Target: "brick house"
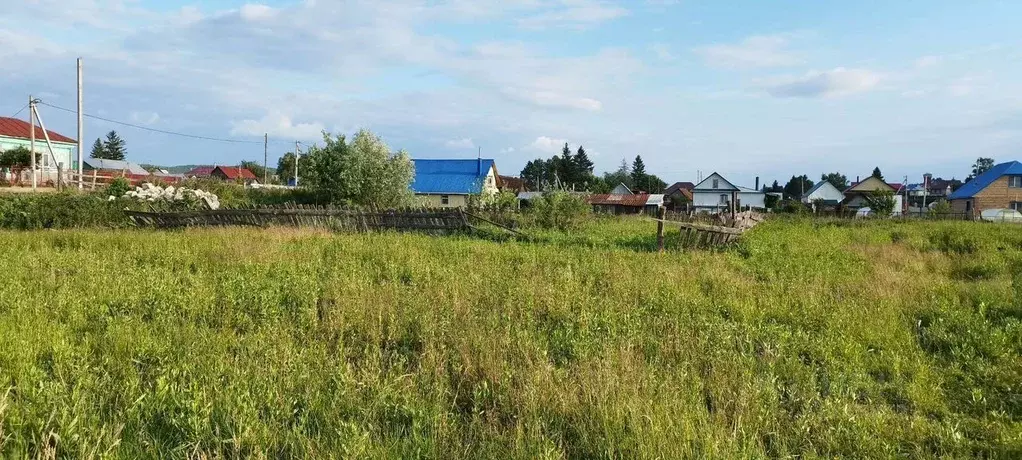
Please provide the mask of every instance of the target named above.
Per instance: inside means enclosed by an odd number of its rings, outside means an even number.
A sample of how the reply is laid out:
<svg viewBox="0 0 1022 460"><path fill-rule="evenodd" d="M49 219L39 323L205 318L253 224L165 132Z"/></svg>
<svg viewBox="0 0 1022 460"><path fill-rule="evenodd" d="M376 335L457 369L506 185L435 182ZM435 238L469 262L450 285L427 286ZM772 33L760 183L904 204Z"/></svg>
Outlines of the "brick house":
<svg viewBox="0 0 1022 460"><path fill-rule="evenodd" d="M984 210L993 209L1013 209L1022 211L1022 164L1018 161L1011 161L994 166L989 170L972 179L948 197L954 212L967 214L971 218L978 217Z"/></svg>

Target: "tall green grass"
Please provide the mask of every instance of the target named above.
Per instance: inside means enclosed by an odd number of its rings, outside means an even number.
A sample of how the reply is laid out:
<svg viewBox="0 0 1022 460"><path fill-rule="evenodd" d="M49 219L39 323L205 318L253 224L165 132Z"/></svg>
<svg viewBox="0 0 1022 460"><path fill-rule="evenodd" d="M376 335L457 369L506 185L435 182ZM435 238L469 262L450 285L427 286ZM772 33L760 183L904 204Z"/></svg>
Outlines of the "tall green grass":
<svg viewBox="0 0 1022 460"><path fill-rule="evenodd" d="M545 458L952 457L1022 457L1022 235L1016 227L967 223L770 221L752 230L737 247L723 251L652 253L653 223L604 218L574 233L543 233L532 243L398 234L336 235L318 231L226 229L172 232L80 230L0 233L0 457L238 457Z"/></svg>

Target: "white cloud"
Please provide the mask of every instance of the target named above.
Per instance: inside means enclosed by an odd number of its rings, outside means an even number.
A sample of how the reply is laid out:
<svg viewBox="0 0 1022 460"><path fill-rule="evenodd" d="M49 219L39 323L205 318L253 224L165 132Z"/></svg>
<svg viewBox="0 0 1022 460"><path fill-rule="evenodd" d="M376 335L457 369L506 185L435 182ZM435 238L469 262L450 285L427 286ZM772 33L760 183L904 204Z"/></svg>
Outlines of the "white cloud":
<svg viewBox="0 0 1022 460"><path fill-rule="evenodd" d="M539 136L528 146L532 149L547 154L559 153L567 141L563 139L556 139L545 136Z"/></svg>
<svg viewBox="0 0 1022 460"><path fill-rule="evenodd" d="M289 139L312 140L320 140L325 129L324 124L319 122L307 123L294 123L290 117L281 113L269 113L259 120L246 119L239 121L232 121L231 136L261 136L266 133L271 136Z"/></svg>
<svg viewBox="0 0 1022 460"><path fill-rule="evenodd" d="M456 149L474 149L475 145L472 139L468 138L463 138L461 139L457 139L449 140L445 142L445 146L449 148Z"/></svg>
<svg viewBox="0 0 1022 460"><path fill-rule="evenodd" d="M548 107L561 108L577 109L589 111L599 111L602 107L601 101L586 97L577 97L553 91L535 90L509 87L501 89L502 93L513 98L531 103L535 105Z"/></svg>
<svg viewBox="0 0 1022 460"><path fill-rule="evenodd" d="M501 149L500 152L502 154L514 153L517 150L513 147L506 147L508 148Z"/></svg>
<svg viewBox="0 0 1022 460"><path fill-rule="evenodd" d="M550 9L526 16L518 20L519 25L526 28L540 29L558 27L568 27L583 29L605 22L622 17L628 14L628 10L612 3L600 0L561 0L561 6Z"/></svg>
<svg viewBox="0 0 1022 460"><path fill-rule="evenodd" d="M158 113L154 112L144 111L132 111L129 116L131 122L137 124L146 125L150 125L154 124L158 122L160 118Z"/></svg>
<svg viewBox="0 0 1022 460"><path fill-rule="evenodd" d="M775 67L798 65L804 61L798 54L788 49L789 40L787 35L766 35L749 37L737 44L716 44L695 48L694 52L703 57L706 63L714 67L727 68L740 68Z"/></svg>
<svg viewBox="0 0 1022 460"><path fill-rule="evenodd" d="M940 63L941 59L939 56L924 56L919 58L914 62L914 66L920 69L925 68L932 67Z"/></svg>
<svg viewBox="0 0 1022 460"><path fill-rule="evenodd" d="M811 71L802 76L794 77L782 77L761 81L758 86L774 97L794 97L799 98L834 97L848 95L872 90L880 83L882 76L875 72L864 69L848 69L840 67L827 71Z"/></svg>
<svg viewBox="0 0 1022 460"><path fill-rule="evenodd" d="M258 4L246 4L241 7L240 12L241 18L247 21L258 21L270 19L276 15L277 11L275 8L266 5Z"/></svg>
<svg viewBox="0 0 1022 460"><path fill-rule="evenodd" d="M659 60L664 61L672 61L676 59L669 46L665 44L661 43L657 43L650 45L650 49Z"/></svg>

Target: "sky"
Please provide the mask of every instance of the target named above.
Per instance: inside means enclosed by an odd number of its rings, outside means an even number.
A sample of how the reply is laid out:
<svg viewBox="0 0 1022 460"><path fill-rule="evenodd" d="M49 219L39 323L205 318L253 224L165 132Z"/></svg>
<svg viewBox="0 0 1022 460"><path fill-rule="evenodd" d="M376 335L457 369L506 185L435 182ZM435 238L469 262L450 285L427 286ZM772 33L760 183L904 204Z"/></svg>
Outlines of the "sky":
<svg viewBox="0 0 1022 460"><path fill-rule="evenodd" d="M241 142L223 142L168 135L87 118L84 137L87 150L95 139L113 128L127 141L129 160L159 164L235 164L244 159L263 161L262 135L268 133L270 164L299 141L308 146L322 141L322 131L348 135L364 127L381 135L392 149L405 149L415 158L494 158L500 173L516 175L527 161L557 154L564 143L584 146L601 173L641 155L648 169L668 182L691 181L715 171L744 186L806 174L812 179L831 171L865 177L878 165L888 180L919 182L923 173L962 178L980 155L1002 161L1022 158L1022 36L1017 30L1022 1L888 1L510 0L307 0L301 1L31 0L6 3L0 15L0 116L10 116L25 105L30 94L53 106L75 109L75 58L84 58L85 113L160 130ZM75 137L75 115L48 106L39 107L47 128Z"/></svg>

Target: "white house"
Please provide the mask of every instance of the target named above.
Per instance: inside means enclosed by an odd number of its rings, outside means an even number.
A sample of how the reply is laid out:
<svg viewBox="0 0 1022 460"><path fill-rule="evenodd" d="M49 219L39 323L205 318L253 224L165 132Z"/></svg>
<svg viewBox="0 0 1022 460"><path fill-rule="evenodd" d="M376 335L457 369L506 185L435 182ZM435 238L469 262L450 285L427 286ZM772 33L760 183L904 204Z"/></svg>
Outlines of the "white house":
<svg viewBox="0 0 1022 460"><path fill-rule="evenodd" d="M822 203L823 205L832 207L838 205L845 199L845 195L831 183L827 181L821 181L804 194L802 195L801 200L803 203L810 204Z"/></svg>
<svg viewBox="0 0 1022 460"><path fill-rule="evenodd" d="M755 189L735 185L715 172L692 188L693 201L693 209L700 212L722 212L731 210L732 203L738 209L749 207L765 209L765 193Z"/></svg>
<svg viewBox="0 0 1022 460"><path fill-rule="evenodd" d="M765 199L766 193L759 190L739 186L739 208L749 208L766 209Z"/></svg>

